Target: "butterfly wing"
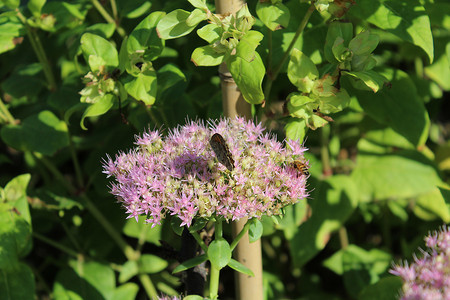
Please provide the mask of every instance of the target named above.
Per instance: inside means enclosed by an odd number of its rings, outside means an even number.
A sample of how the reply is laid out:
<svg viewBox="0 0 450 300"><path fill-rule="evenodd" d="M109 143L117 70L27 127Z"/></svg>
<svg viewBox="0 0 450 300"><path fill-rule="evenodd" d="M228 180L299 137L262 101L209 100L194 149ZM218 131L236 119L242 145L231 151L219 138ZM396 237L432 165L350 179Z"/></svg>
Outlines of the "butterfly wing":
<svg viewBox="0 0 450 300"><path fill-rule="evenodd" d="M220 134L216 133L211 137L210 142L211 148L212 148L219 162L225 166L231 172L234 168L234 161L227 145L224 139Z"/></svg>

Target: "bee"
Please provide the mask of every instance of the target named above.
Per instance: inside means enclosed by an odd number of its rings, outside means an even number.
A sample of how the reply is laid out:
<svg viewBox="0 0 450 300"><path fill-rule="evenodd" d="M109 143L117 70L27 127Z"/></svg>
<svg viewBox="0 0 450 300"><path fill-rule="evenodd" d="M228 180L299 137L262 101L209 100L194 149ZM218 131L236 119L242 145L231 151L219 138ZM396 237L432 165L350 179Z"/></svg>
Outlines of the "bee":
<svg viewBox="0 0 450 300"><path fill-rule="evenodd" d="M295 169L301 174L307 176L311 175L310 174L308 170L308 166L306 165L304 161L300 161L298 160L293 162L292 161L291 167Z"/></svg>
<svg viewBox="0 0 450 300"><path fill-rule="evenodd" d="M223 165L231 172L234 168L234 161L227 145L224 139L220 134L216 133L211 137L210 142L211 148L212 148L219 162Z"/></svg>

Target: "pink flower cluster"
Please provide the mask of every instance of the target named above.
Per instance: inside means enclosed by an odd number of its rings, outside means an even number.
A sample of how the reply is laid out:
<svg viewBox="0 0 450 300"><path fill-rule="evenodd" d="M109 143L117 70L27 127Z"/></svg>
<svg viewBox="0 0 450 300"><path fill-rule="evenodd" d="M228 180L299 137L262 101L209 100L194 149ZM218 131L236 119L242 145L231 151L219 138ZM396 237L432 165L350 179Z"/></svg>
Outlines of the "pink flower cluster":
<svg viewBox="0 0 450 300"><path fill-rule="evenodd" d="M164 139L157 130L146 132L136 138L136 148L126 153L122 152L117 154L114 160L108 156L104 163L104 173L115 178L115 182L111 184L111 192L125 207L129 218L147 214L147 221L154 226L160 223L166 214L175 215L182 220L182 225L190 226L193 219L197 217L208 218L212 216L220 216L227 220L275 215L279 215L283 207L308 196L306 189L306 176L293 167L294 160L304 160L303 153L307 150L299 142L288 140L285 148L274 136L266 133L261 125L238 117L234 119L224 119L214 122L210 122L208 127L200 121L193 121L172 130ZM230 171L218 161L209 143L211 136L215 133L222 135L234 160L234 169Z"/></svg>
<svg viewBox="0 0 450 300"><path fill-rule="evenodd" d="M443 299L450 300L450 236L449 227L444 226L440 232L435 232L424 238L429 251L422 251L423 255L421 259L414 257L414 262L410 265L406 262L402 265L396 265L390 271L390 273L401 277L404 282L402 289L402 295L400 299L404 300L423 299L421 300Z"/></svg>

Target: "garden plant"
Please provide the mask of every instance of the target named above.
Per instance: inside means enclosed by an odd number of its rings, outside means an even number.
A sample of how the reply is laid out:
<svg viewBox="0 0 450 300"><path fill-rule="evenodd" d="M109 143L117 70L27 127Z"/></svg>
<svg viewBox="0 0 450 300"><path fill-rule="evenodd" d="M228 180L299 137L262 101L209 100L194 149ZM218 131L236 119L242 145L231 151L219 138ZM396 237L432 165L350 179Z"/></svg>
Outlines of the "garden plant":
<svg viewBox="0 0 450 300"><path fill-rule="evenodd" d="M443 0L257 0L253 1L207 0L60 0L2 0L0 16L0 299L378 299L450 299L450 273L449 228L450 218L450 2Z"/></svg>

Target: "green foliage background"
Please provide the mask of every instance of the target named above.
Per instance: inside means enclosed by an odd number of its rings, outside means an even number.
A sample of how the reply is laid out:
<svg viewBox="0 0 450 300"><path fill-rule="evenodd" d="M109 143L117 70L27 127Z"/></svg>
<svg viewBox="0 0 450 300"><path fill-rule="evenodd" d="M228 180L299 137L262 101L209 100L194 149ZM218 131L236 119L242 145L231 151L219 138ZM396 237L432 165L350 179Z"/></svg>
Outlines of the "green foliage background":
<svg viewBox="0 0 450 300"><path fill-rule="evenodd" d="M277 224L263 218L264 293L267 299L395 299L402 283L388 272L392 262L412 258L427 232L449 222L450 120L450 3L443 1L358 0L340 19L348 23L330 22L337 18L325 11L314 11L286 61L280 64L310 5L299 1L248 2L249 13L256 18L252 29L245 28L238 44L225 49L211 46L218 40L213 27L202 28L207 17L204 11L214 9L213 2L191 1L197 10L187 1L56 1L32 0L24 3L2 0L0 19L0 92L0 299L143 299L162 293L177 295L182 289L179 278L171 273L178 263L167 255L166 243L177 249L179 240L168 222L154 228L125 218L124 212L108 192L108 181L102 173L101 160L107 156L132 147L133 136L149 128L170 128L184 123L187 118L219 118L222 114L220 79L215 66L225 60L253 110L255 117L282 139L287 138L304 139L310 166L310 198L286 209L284 218ZM336 70L339 65L339 99L314 94L314 84ZM233 272L225 270L220 298L233 298ZM345 58L348 48L359 55L366 69ZM316 1L316 9L325 8L329 1ZM336 87L323 80L321 87ZM346 47L334 42L340 37ZM357 35L370 31L370 36ZM233 35L225 40L231 44Z"/></svg>

